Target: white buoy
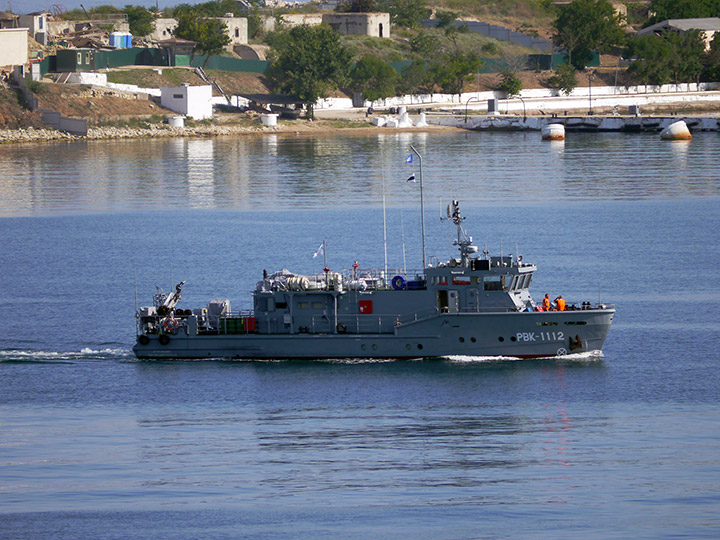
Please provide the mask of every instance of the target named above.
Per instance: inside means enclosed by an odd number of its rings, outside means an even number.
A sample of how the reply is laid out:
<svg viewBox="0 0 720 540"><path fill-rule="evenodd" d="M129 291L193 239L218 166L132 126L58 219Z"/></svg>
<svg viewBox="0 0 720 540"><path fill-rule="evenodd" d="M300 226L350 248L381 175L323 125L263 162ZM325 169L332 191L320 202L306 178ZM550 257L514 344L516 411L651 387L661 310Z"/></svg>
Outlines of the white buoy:
<svg viewBox="0 0 720 540"><path fill-rule="evenodd" d="M665 140L689 140L693 138L685 122L680 120L671 124L661 131L661 138Z"/></svg>
<svg viewBox="0 0 720 540"><path fill-rule="evenodd" d="M563 124L553 123L555 124L549 124L543 127L541 131L542 140L565 140L565 128Z"/></svg>
<svg viewBox="0 0 720 540"><path fill-rule="evenodd" d="M277 122L278 114L273 113L269 113L267 114L261 114L261 121L264 126L272 127L277 125Z"/></svg>

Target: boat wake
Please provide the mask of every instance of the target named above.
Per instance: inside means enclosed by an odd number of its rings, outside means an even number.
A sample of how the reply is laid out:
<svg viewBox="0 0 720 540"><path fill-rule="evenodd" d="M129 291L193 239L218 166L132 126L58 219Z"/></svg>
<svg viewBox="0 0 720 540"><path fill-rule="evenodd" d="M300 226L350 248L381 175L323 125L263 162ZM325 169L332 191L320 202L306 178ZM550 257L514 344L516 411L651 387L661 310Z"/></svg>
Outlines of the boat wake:
<svg viewBox="0 0 720 540"><path fill-rule="evenodd" d="M479 356L457 355L448 355L441 358L453 363L491 363L523 361L528 361L519 357L501 356ZM574 353L558 356L552 356L537 358L537 360L550 360L564 362L593 362L602 360L603 356L602 351L597 350L578 353Z"/></svg>
<svg viewBox="0 0 720 540"><path fill-rule="evenodd" d="M64 352L10 349L0 350L0 363L14 362L33 363L56 363L91 360L126 359L135 358L131 350L118 348L105 348L101 349L83 348L78 352L72 351Z"/></svg>

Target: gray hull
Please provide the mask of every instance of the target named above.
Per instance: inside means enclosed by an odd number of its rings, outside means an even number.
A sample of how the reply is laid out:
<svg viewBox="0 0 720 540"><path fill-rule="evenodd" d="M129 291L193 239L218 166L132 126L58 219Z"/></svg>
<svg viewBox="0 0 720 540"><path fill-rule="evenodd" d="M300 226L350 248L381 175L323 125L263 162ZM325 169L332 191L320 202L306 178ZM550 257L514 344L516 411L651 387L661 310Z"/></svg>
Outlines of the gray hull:
<svg viewBox="0 0 720 540"><path fill-rule="evenodd" d="M210 334L188 335L185 329L168 336L170 341L162 345L158 335L150 336L147 344L136 343L132 350L139 359L192 359L213 358L258 359L409 358L452 356L499 356L525 358L549 357L600 350L607 336L615 309L594 309L559 312L458 313L442 314L422 320L399 325L391 333L275 334L242 334L226 335Z"/></svg>

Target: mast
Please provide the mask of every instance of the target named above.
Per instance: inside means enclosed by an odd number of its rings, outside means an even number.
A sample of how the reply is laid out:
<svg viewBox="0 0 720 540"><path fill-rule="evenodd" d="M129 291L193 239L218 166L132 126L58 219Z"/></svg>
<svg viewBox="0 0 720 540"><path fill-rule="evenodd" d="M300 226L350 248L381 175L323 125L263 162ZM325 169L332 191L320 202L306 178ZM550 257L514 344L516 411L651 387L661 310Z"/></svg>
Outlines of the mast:
<svg viewBox="0 0 720 540"><path fill-rule="evenodd" d="M471 254L477 252L477 247L472 245L472 237L468 236L462 227L462 223L465 219L465 217L461 216L458 201L453 199L452 204L447 206L447 219L452 221L456 225L457 231L457 239L453 245L457 245L461 255L462 266L466 268Z"/></svg>
<svg viewBox="0 0 720 540"><path fill-rule="evenodd" d="M419 166L420 188L421 217L421 225L422 247L422 257L423 271L425 271L426 265L425 231L424 208L423 178L422 157L420 153L410 144L410 147L414 154L418 156L420 164Z"/></svg>

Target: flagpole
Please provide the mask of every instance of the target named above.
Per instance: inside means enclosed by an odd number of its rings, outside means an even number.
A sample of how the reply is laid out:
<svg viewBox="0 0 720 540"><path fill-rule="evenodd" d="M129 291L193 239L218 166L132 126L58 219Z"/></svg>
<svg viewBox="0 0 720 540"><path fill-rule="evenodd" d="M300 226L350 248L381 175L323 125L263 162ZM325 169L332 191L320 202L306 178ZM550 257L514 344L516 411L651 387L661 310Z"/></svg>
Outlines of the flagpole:
<svg viewBox="0 0 720 540"><path fill-rule="evenodd" d="M423 180L422 157L416 149L411 145L410 146L411 150L418 156L420 164L419 166L420 186L421 219L422 250L423 273L425 271L426 265L425 231L424 206Z"/></svg>
<svg viewBox="0 0 720 540"><path fill-rule="evenodd" d="M327 268L327 264L326 247L326 242L327 241L323 240L323 252L324 268Z"/></svg>

